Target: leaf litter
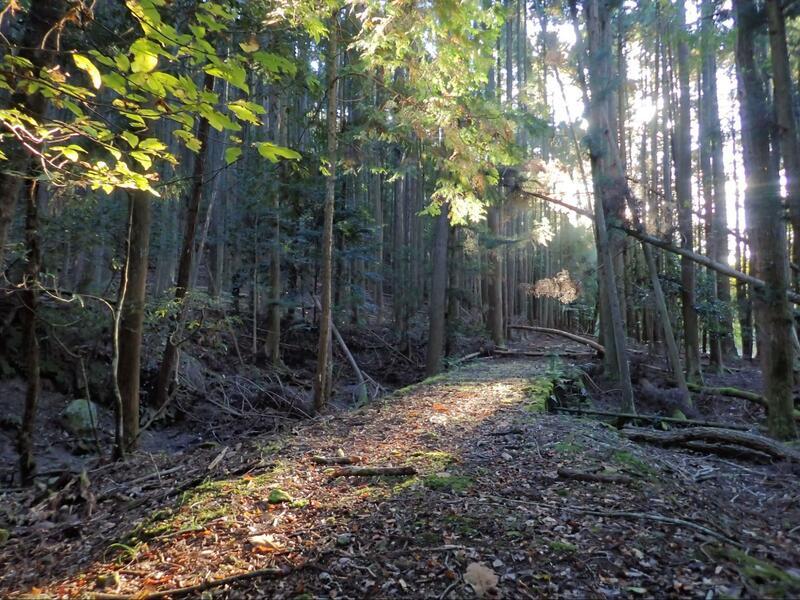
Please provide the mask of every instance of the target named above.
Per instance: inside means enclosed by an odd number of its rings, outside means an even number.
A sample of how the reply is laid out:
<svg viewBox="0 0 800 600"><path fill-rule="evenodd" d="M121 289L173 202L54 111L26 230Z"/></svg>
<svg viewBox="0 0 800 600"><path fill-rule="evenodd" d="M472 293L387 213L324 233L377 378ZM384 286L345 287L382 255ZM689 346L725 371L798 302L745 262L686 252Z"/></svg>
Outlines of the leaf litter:
<svg viewBox="0 0 800 600"><path fill-rule="evenodd" d="M103 466L54 492L18 491L3 493L1 515L10 534L0 549L0 594L11 597L34 593L47 597L138 597L172 589L171 597L292 598L428 597L435 598L486 598L791 597L800 593L800 486L784 465L755 465L682 450L637 446L603 423L529 410L531 381L548 373L546 360L499 359L476 362L362 408L317 418L278 435L254 437L233 446L205 448L176 456L134 456L127 464ZM346 457L357 457L359 466L416 474L330 477ZM602 475L600 482L563 477L564 472Z"/></svg>

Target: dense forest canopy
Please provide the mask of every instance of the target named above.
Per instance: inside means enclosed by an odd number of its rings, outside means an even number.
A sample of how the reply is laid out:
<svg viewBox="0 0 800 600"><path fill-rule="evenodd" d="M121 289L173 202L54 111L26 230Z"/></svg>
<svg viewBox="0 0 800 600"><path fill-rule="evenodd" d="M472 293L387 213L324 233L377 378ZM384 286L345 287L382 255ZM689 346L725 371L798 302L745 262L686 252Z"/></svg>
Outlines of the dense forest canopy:
<svg viewBox="0 0 800 600"><path fill-rule="evenodd" d="M51 428L60 418L81 453L129 460L164 432L230 419L232 431L254 419L276 429L281 422L372 402L387 392L480 358L546 357L563 362L590 351L596 362L580 371L592 383L581 405L548 407L615 417L617 424L719 425L735 412L734 437L704 437L706 446L748 443L759 452L797 438L800 305L800 5L789 0L653 0L626 3L607 0L3 0L0 15L0 389L3 424L3 479L27 486L56 465Z"/></svg>

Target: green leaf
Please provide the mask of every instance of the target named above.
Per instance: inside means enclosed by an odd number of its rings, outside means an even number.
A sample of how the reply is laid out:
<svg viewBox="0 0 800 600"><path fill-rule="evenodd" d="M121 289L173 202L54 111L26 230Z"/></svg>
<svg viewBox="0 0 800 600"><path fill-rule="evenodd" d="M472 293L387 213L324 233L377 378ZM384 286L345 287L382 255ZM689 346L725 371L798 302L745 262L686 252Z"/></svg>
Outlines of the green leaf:
<svg viewBox="0 0 800 600"><path fill-rule="evenodd" d="M297 69L296 64L284 57L274 53L263 51L258 51L253 54L253 58L267 71L271 73L285 73L291 76L295 76Z"/></svg>
<svg viewBox="0 0 800 600"><path fill-rule="evenodd" d="M137 147L139 143L139 137L134 134L128 131L124 131L120 134L126 141L132 149Z"/></svg>
<svg viewBox="0 0 800 600"><path fill-rule="evenodd" d="M73 54L72 56L75 64L78 68L84 71L88 74L95 89L99 89L102 84L102 79L99 71L89 58L80 54Z"/></svg>
<svg viewBox="0 0 800 600"><path fill-rule="evenodd" d="M110 72L103 75L103 83L114 91L121 95L126 95L127 93L126 81L121 75L115 72Z"/></svg>
<svg viewBox="0 0 800 600"><path fill-rule="evenodd" d="M239 119L245 121L255 124L259 124L260 122L257 116L247 108L239 104L235 103L228 103L228 109L232 111Z"/></svg>
<svg viewBox="0 0 800 600"><path fill-rule="evenodd" d="M227 165L234 163L242 154L242 149L239 147L228 147L225 152L225 161Z"/></svg>
<svg viewBox="0 0 800 600"><path fill-rule="evenodd" d="M289 493L279 488L275 488L270 491L268 498L268 503L272 504L276 504L286 502L291 502L292 498Z"/></svg>
<svg viewBox="0 0 800 600"><path fill-rule="evenodd" d="M117 67L120 71L127 72L131 67L130 61L126 55L122 54L117 54L114 58Z"/></svg>
<svg viewBox="0 0 800 600"><path fill-rule="evenodd" d="M136 160L145 170L149 170L152 165L152 161L151 157L147 154L139 151L134 151L136 152L131 152L130 156Z"/></svg>
<svg viewBox="0 0 800 600"><path fill-rule="evenodd" d="M158 63L158 46L146 38L139 38L131 46L131 52L135 56L131 66L132 73L148 73L154 70Z"/></svg>
<svg viewBox="0 0 800 600"><path fill-rule="evenodd" d="M139 148L142 150L152 152L159 152L164 150L168 147L162 141L156 138L148 138L139 142Z"/></svg>
<svg viewBox="0 0 800 600"><path fill-rule="evenodd" d="M272 162L277 162L281 159L297 160L301 158L301 155L296 151L286 147L279 146L270 142L261 142L256 144L259 154Z"/></svg>

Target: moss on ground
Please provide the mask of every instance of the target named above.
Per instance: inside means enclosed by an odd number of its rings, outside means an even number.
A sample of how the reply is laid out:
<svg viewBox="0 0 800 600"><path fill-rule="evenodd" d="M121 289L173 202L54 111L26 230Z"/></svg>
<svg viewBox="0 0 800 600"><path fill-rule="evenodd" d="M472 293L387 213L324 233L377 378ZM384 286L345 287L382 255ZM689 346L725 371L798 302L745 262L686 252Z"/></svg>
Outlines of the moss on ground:
<svg viewBox="0 0 800 600"><path fill-rule="evenodd" d="M725 558L733 562L741 577L753 591L757 597L790 598L800 596L800 578L789 573L774 563L748 555L743 551L736 548L724 547L717 547L712 551L715 555Z"/></svg>
<svg viewBox="0 0 800 600"><path fill-rule="evenodd" d="M553 393L555 382L553 378L548 376L542 376L531 379L524 389L526 400L524 408L528 411L537 413L546 411L549 399Z"/></svg>
<svg viewBox="0 0 800 600"><path fill-rule="evenodd" d="M644 477L654 477L656 474L656 470L649 464L627 451L620 450L614 452L612 456L613 461L633 472Z"/></svg>
<svg viewBox="0 0 800 600"><path fill-rule="evenodd" d="M457 493L462 493L468 490L474 483L472 479L466 476L446 474L433 474L423 478L423 482L429 489L441 491L449 491Z"/></svg>

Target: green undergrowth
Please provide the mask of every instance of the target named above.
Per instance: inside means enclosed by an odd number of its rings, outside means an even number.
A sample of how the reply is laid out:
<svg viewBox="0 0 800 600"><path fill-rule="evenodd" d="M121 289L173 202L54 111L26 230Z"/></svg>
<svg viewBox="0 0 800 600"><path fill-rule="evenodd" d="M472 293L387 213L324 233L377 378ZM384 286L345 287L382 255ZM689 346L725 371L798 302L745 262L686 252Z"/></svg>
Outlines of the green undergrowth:
<svg viewBox="0 0 800 600"><path fill-rule="evenodd" d="M287 465L280 463L267 472L257 475L218 480L207 480L180 495L174 506L156 510L120 540L109 545L106 553L115 553L117 562L128 562L135 559L138 554L151 541L193 531L202 531L209 522L235 514L235 498L250 495L257 495L267 500L274 491L269 489L274 483L276 475L286 471ZM302 507L306 503L302 500L292 502L293 507Z"/></svg>
<svg viewBox="0 0 800 600"><path fill-rule="evenodd" d="M734 565L740 576L757 597L784 598L795 598L800 596L800 578L787 572L779 566L769 561L751 556L738 549L725 546L718 546L711 549L713 555L730 560Z"/></svg>
<svg viewBox="0 0 800 600"><path fill-rule="evenodd" d="M657 473L653 467L641 459L635 456L630 451L618 450L612 454L612 460L619 465L627 470L644 477L649 478L655 477Z"/></svg>
<svg viewBox="0 0 800 600"><path fill-rule="evenodd" d="M426 487L432 490L441 491L447 491L457 493L462 493L467 491L475 483L472 479L465 476L446 473L439 473L426 476L422 480Z"/></svg>
<svg viewBox="0 0 800 600"><path fill-rule="evenodd" d="M547 408L555 387L555 380L549 376L542 376L531 379L524 389L526 400L523 408L528 411L537 413L546 412Z"/></svg>
<svg viewBox="0 0 800 600"><path fill-rule="evenodd" d="M412 453L406 461L406 464L413 466L419 471L424 472L436 472L445 470L449 466L458 461L451 453L443 451L418 451Z"/></svg>

